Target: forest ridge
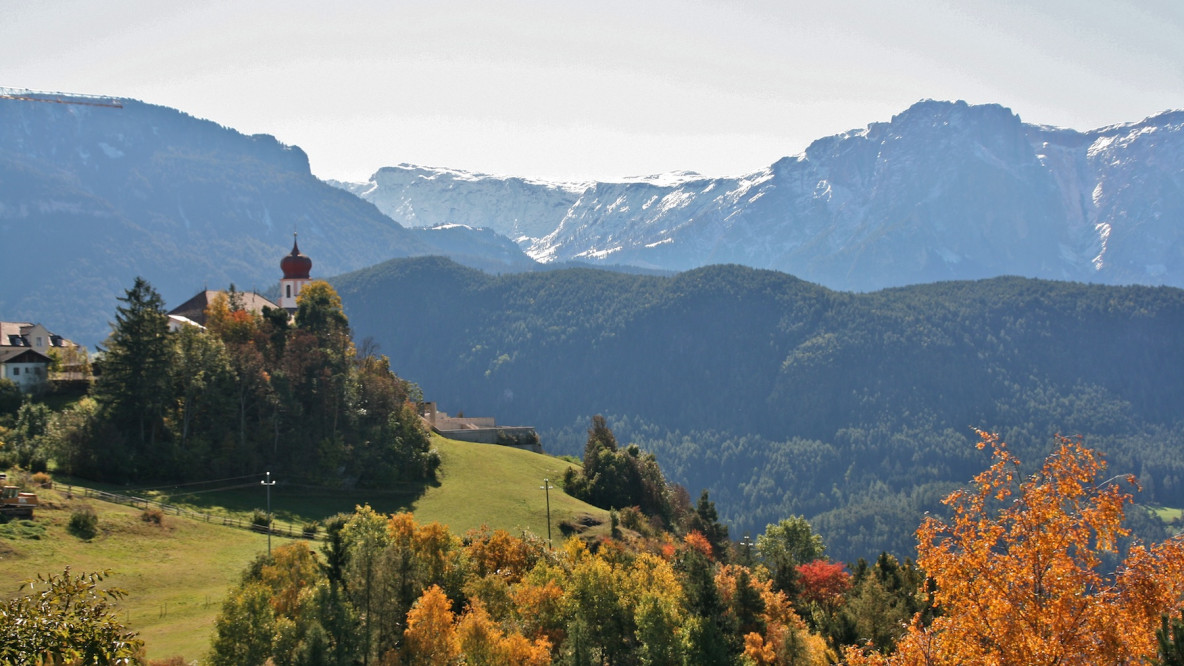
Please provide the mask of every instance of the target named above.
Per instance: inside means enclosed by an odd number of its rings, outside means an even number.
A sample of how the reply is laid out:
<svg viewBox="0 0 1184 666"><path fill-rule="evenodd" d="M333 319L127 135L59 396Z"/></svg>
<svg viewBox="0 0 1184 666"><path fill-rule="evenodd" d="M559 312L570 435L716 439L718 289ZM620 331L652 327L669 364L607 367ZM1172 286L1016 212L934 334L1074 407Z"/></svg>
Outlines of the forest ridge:
<svg viewBox="0 0 1184 666"><path fill-rule="evenodd" d="M873 556L884 548L901 554L911 549L911 527L953 487L980 469L985 459L974 450L972 426L1000 432L1029 461L1048 453L1054 433L1079 434L1105 453L1117 471L1138 474L1146 491L1140 501L1184 504L1184 462L1179 457L1184 390L1175 371L1184 361L1184 291L1165 287L1118 287L1011 278L912 286L865 294L835 292L781 273L734 266L707 267L669 277L627 275L587 268L493 277L437 258L396 260L333 279L358 338L372 338L403 375L419 383L433 399L471 413L497 414L500 422L535 425L548 452L579 454L589 416L602 413L621 441L654 453L669 477L694 492L708 487L735 534L754 533L781 516L803 514L824 528L834 552L844 559Z"/></svg>

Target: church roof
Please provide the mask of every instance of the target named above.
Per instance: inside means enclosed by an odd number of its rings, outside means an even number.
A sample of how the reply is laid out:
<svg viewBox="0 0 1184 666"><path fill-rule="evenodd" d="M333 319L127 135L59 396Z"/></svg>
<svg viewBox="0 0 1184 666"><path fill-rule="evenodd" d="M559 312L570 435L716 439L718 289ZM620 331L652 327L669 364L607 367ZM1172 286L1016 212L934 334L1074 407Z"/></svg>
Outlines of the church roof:
<svg viewBox="0 0 1184 666"><path fill-rule="evenodd" d="M284 279L309 279L312 262L310 258L300 252L294 234L294 242L292 252L281 259L281 268Z"/></svg>
<svg viewBox="0 0 1184 666"><path fill-rule="evenodd" d="M216 295L227 292L217 290L205 290L198 293L166 314L187 318L200 325L204 326L206 322L205 311ZM264 307L278 309L279 305L253 292L236 292L241 296L243 308L250 312L261 314Z"/></svg>

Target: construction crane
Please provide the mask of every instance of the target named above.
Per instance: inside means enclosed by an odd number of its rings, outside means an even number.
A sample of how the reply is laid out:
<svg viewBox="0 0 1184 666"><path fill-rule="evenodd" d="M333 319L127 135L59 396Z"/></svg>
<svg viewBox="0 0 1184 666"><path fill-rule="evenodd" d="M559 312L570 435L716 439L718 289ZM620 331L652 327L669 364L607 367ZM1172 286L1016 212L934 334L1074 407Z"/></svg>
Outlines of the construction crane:
<svg viewBox="0 0 1184 666"><path fill-rule="evenodd" d="M34 90L0 87L0 99L23 101L65 104L94 106L98 107L123 108L122 104L118 99L111 97L86 94L38 91Z"/></svg>

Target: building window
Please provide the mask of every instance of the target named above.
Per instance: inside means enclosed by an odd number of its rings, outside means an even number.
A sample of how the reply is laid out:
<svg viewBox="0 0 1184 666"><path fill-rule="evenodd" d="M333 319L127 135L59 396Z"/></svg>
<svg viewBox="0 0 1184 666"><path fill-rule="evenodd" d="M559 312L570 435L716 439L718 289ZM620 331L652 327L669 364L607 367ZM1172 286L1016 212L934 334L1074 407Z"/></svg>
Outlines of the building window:
<svg viewBox="0 0 1184 666"><path fill-rule="evenodd" d="M292 296L291 284L287 284L289 285L285 285L286 289L286 298L291 298Z"/></svg>
<svg viewBox="0 0 1184 666"><path fill-rule="evenodd" d="M20 374L20 368L18 367L13 367L12 371L12 375L15 376L19 376Z"/></svg>
<svg viewBox="0 0 1184 666"><path fill-rule="evenodd" d="M35 347L39 347L43 346L43 338L40 336L36 336L35 341Z"/></svg>

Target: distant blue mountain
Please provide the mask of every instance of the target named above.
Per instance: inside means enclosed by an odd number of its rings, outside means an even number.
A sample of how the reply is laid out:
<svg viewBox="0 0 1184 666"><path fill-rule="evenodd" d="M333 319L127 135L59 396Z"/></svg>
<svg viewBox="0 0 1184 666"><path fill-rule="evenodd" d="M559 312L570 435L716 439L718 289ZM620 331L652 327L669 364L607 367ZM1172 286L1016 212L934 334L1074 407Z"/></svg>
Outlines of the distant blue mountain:
<svg viewBox="0 0 1184 666"><path fill-rule="evenodd" d="M32 320L90 346L106 337L118 297L139 274L151 282L173 306L205 287L267 290L279 281L279 259L291 249L293 232L299 232L300 248L313 259L313 277L331 276L396 257L448 253L463 262L485 268L534 264L505 239L404 229L368 203L314 178L304 152L266 135L247 136L228 128L164 107L124 99L120 108L0 100L0 244L5 252L0 317L9 320Z"/></svg>

